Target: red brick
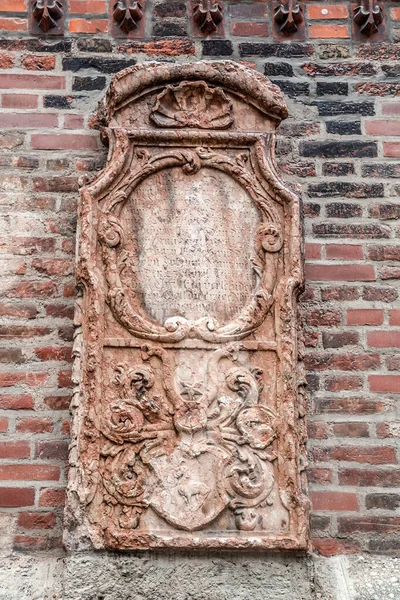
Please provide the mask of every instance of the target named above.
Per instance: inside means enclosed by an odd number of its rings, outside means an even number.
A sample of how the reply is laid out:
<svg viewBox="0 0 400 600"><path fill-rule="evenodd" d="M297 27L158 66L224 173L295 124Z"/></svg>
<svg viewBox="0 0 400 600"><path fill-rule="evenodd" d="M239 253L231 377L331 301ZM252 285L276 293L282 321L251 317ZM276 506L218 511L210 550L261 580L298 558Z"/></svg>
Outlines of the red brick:
<svg viewBox="0 0 400 600"><path fill-rule="evenodd" d="M21 63L21 67L27 70L43 71L54 70L56 62L55 60L55 56L29 55L22 57Z"/></svg>
<svg viewBox="0 0 400 600"><path fill-rule="evenodd" d="M30 255L50 252L54 252L55 248L56 240L52 238L22 237L16 236L12 238L0 238L0 252L5 252L18 255Z"/></svg>
<svg viewBox="0 0 400 600"><path fill-rule="evenodd" d="M39 506L63 506L65 502L65 496L66 494L64 489L50 488L44 488L40 490L39 502Z"/></svg>
<svg viewBox="0 0 400 600"><path fill-rule="evenodd" d="M121 52L125 52L129 54L136 53L143 53L150 57L153 56L168 56L170 57L184 55L195 55L195 47L193 42L188 39L166 39L164 40L159 40L151 42L142 42L130 41L119 46L118 51Z"/></svg>
<svg viewBox="0 0 400 600"><path fill-rule="evenodd" d="M50 529L54 527L56 523L56 518L53 512L46 513L40 512L21 512L18 514L17 525L20 527L27 529Z"/></svg>
<svg viewBox="0 0 400 600"><path fill-rule="evenodd" d="M328 424L324 422L308 421L308 434L309 438L314 439L327 439L329 433Z"/></svg>
<svg viewBox="0 0 400 600"><path fill-rule="evenodd" d="M359 511L359 505L356 493L327 491L313 491L310 495L313 510L318 511Z"/></svg>
<svg viewBox="0 0 400 600"><path fill-rule="evenodd" d="M400 20L400 8L396 7L398 8L393 7L392 9L391 7L390 13L393 20Z"/></svg>
<svg viewBox="0 0 400 600"><path fill-rule="evenodd" d="M355 553L360 550L355 541L344 540L346 541L332 539L332 538L327 537L325 538L312 538L312 542L314 549L322 555L327 557L342 554Z"/></svg>
<svg viewBox="0 0 400 600"><path fill-rule="evenodd" d="M371 375L368 377L369 381L370 389L372 392L391 393L395 393L400 394L400 376L390 375Z"/></svg>
<svg viewBox="0 0 400 600"><path fill-rule="evenodd" d="M374 261L384 261L388 260L393 261L400 261L400 245L393 246L386 244L379 246L369 246L367 250L368 258Z"/></svg>
<svg viewBox="0 0 400 600"><path fill-rule="evenodd" d="M35 481L58 480L60 476L60 467L57 466L47 465L21 464L5 465L0 465L0 480L12 480Z"/></svg>
<svg viewBox="0 0 400 600"><path fill-rule="evenodd" d="M393 309L389 311L389 325L394 326L400 326L400 309Z"/></svg>
<svg viewBox="0 0 400 600"><path fill-rule="evenodd" d="M352 309L347 311L347 321L348 325L371 325L382 325L384 318L383 310L377 309Z"/></svg>
<svg viewBox="0 0 400 600"><path fill-rule="evenodd" d="M349 469L344 469L339 472L339 482L341 485L345 485L361 487L398 487L400 484L400 470L386 469L373 470L365 469L356 469L353 468Z"/></svg>
<svg viewBox="0 0 400 600"><path fill-rule="evenodd" d="M5 418L1 417L3 418L0 418L0 433L2 433L7 432L9 423L8 419L4 417Z"/></svg>
<svg viewBox="0 0 400 600"><path fill-rule="evenodd" d="M400 438L400 421L396 422L377 423L376 427L376 431L379 438Z"/></svg>
<svg viewBox="0 0 400 600"><path fill-rule="evenodd" d="M72 150L76 149L81 150L94 150L98 148L98 142L97 137L87 134L33 134L31 140L32 148L46 150Z"/></svg>
<svg viewBox="0 0 400 600"><path fill-rule="evenodd" d="M43 75L31 74L0 74L0 88L10 89L17 88L15 89L40 90L60 90L65 89L65 85L66 81L64 76Z"/></svg>
<svg viewBox="0 0 400 600"><path fill-rule="evenodd" d="M305 268L306 278L311 281L373 281L376 279L374 265L358 264L337 265L321 264L307 264Z"/></svg>
<svg viewBox="0 0 400 600"><path fill-rule="evenodd" d="M348 16L348 9L345 4L339 5L319 4L307 6L308 15L309 19L319 20L332 19L346 19Z"/></svg>
<svg viewBox="0 0 400 600"><path fill-rule="evenodd" d="M71 402L71 397L67 395L68 396L49 396L44 398L45 403L50 409L55 410L68 410Z"/></svg>
<svg viewBox="0 0 400 600"><path fill-rule="evenodd" d="M21 433L42 433L51 432L53 429L53 423L51 419L47 418L37 418L27 418L21 419L17 421L16 430Z"/></svg>
<svg viewBox="0 0 400 600"><path fill-rule="evenodd" d="M0 487L0 507L7 507L11 508L14 507L33 506L35 498L35 490L30 488L18 488Z"/></svg>
<svg viewBox="0 0 400 600"><path fill-rule="evenodd" d="M399 279L400 279L400 267L388 266L384 265L381 269L381 271L380 276L382 280Z"/></svg>
<svg viewBox="0 0 400 600"><path fill-rule="evenodd" d="M399 121L395 120L373 120L365 122L365 129L366 133L370 135L389 136L391 137L400 135L400 125Z"/></svg>
<svg viewBox="0 0 400 600"><path fill-rule="evenodd" d="M55 283L51 281L27 281L16 284L7 290L7 297L26 298L38 298L54 296L57 294L57 287Z"/></svg>
<svg viewBox="0 0 400 600"><path fill-rule="evenodd" d="M13 67L14 63L14 59L13 55L9 54L0 53L0 69L7 69Z"/></svg>
<svg viewBox="0 0 400 600"><path fill-rule="evenodd" d="M27 8L26 0L2 0L1 3L1 11L6 12L26 12Z"/></svg>
<svg viewBox="0 0 400 600"><path fill-rule="evenodd" d="M321 289L321 300L326 301L337 300L342 301L355 300L359 298L360 292L358 288L350 286L339 286L335 287L328 287Z"/></svg>
<svg viewBox="0 0 400 600"><path fill-rule="evenodd" d="M10 395L0 395L0 409L11 410L30 410L34 408L33 400L32 396L28 395L20 395L16 396Z"/></svg>
<svg viewBox="0 0 400 600"><path fill-rule="evenodd" d="M368 423L355 422L351 423L347 422L341 423L335 423L333 426L333 434L337 437L347 437L356 438L369 437L369 432Z"/></svg>
<svg viewBox="0 0 400 600"><path fill-rule="evenodd" d="M350 533L361 532L386 533L384 534L393 533L398 533L400 529L400 516L361 516L357 517L340 517L338 520L338 528L339 532L348 534Z"/></svg>
<svg viewBox="0 0 400 600"><path fill-rule="evenodd" d="M45 336L52 332L49 327L43 327L23 325L0 325L0 339L10 339L21 338L40 337Z"/></svg>
<svg viewBox="0 0 400 600"><path fill-rule="evenodd" d="M268 23L241 22L231 23L231 31L232 35L236 36L249 37L267 37L269 34Z"/></svg>
<svg viewBox="0 0 400 600"><path fill-rule="evenodd" d="M354 446L336 446L334 447L328 447L314 448L313 453L315 462L328 462L336 460L343 462L354 462L378 465L381 464L396 464L397 460L396 453L396 449L390 446L374 446L370 447Z"/></svg>
<svg viewBox="0 0 400 600"><path fill-rule="evenodd" d="M384 152L384 156L389 157L400 157L400 143L392 142L384 142L383 147Z"/></svg>
<svg viewBox="0 0 400 600"><path fill-rule="evenodd" d="M62 549L62 537L47 537L37 536L15 535L13 542L13 549L17 551L26 551L30 552L47 551L55 549Z"/></svg>
<svg viewBox="0 0 400 600"><path fill-rule="evenodd" d="M349 38L349 31L347 25L321 24L315 24L313 25L309 25L309 35L310 39L317 39L340 38Z"/></svg>
<svg viewBox="0 0 400 600"><path fill-rule="evenodd" d="M64 115L64 128L67 129L83 129L84 127L84 118L82 115L74 114Z"/></svg>
<svg viewBox="0 0 400 600"><path fill-rule="evenodd" d="M369 331L367 334L367 342L370 347L385 348L396 348L400 347L400 331L388 331L379 330L375 331Z"/></svg>
<svg viewBox="0 0 400 600"><path fill-rule="evenodd" d="M346 391L353 391L357 390L362 389L363 385L363 378L358 376L348 375L341 375L339 376L331 376L326 379L325 384L325 389L329 391L335 392Z"/></svg>
<svg viewBox="0 0 400 600"><path fill-rule="evenodd" d="M326 247L326 253L327 259L332 259L355 260L363 260L363 250L362 246L356 245L345 245L328 244Z"/></svg>
<svg viewBox="0 0 400 600"><path fill-rule="evenodd" d="M46 306L46 314L53 317L60 318L65 318L72 319L74 314L74 307L70 305L60 304L50 304Z"/></svg>
<svg viewBox="0 0 400 600"><path fill-rule="evenodd" d="M69 346L62 346L58 347L43 347L35 349L35 354L43 361L53 360L58 361L66 361L70 362L72 359L72 348Z"/></svg>
<svg viewBox="0 0 400 600"><path fill-rule="evenodd" d="M57 460L65 460L68 456L68 442L56 440L44 440L36 443L35 452L35 458Z"/></svg>
<svg viewBox="0 0 400 600"><path fill-rule="evenodd" d="M341 317L338 311L316 309L307 312L306 317L306 321L308 325L313 326L332 326L339 325L341 321Z"/></svg>
<svg viewBox="0 0 400 600"><path fill-rule="evenodd" d="M357 371L369 370L374 369L380 366L380 354L342 354L324 353L320 352L311 355L307 355L305 361L307 367L310 371L317 370L317 371L326 370Z"/></svg>
<svg viewBox="0 0 400 600"><path fill-rule="evenodd" d="M69 437L70 437L71 433L71 420L69 419L67 419L62 422L62 427L61 432L62 430L62 435Z"/></svg>
<svg viewBox="0 0 400 600"><path fill-rule="evenodd" d="M379 414L385 411L386 407L384 402L377 400L366 400L362 398L334 398L332 399L327 399L319 400L317 404L317 412L325 413L357 415L370 414Z"/></svg>
<svg viewBox="0 0 400 600"><path fill-rule="evenodd" d="M400 115L400 102L398 101L396 102L383 102L382 105L382 114L385 115L392 116L396 116Z"/></svg>
<svg viewBox="0 0 400 600"><path fill-rule="evenodd" d="M17 17L9 18L0 17L0 30L11 31L15 32L18 31L25 32L28 28L28 23L26 19L18 18Z"/></svg>
<svg viewBox="0 0 400 600"><path fill-rule="evenodd" d="M21 109L32 109L37 108L38 102L38 96L33 94L2 94L2 108Z"/></svg>
<svg viewBox="0 0 400 600"><path fill-rule="evenodd" d="M107 13L107 8L105 0L70 0L69 5L69 9L71 14L102 14Z"/></svg>
<svg viewBox="0 0 400 600"><path fill-rule="evenodd" d="M70 19L69 30L72 33L87 33L92 34L107 33L108 29L108 20L93 19L95 20L83 19Z"/></svg>
<svg viewBox="0 0 400 600"><path fill-rule="evenodd" d="M72 386L71 376L73 371L69 370L63 370L59 372L58 377L58 387L61 388L68 388Z"/></svg>
<svg viewBox="0 0 400 600"><path fill-rule="evenodd" d="M323 484L328 483L332 483L332 470L328 468L321 468L313 467L307 469L308 480L310 483Z"/></svg>
<svg viewBox="0 0 400 600"><path fill-rule="evenodd" d="M14 459L28 458L30 455L30 445L28 441L9 441L5 442L0 442L0 459L9 459L16 458Z"/></svg>
<svg viewBox="0 0 400 600"><path fill-rule="evenodd" d="M321 250L322 246L320 244L306 243L305 246L305 256L307 260L309 260L313 259L317 260L321 259Z"/></svg>
<svg viewBox="0 0 400 600"><path fill-rule="evenodd" d="M4 372L0 373L0 387L11 387L15 385L24 384L31 386L39 386L44 384L48 380L49 374L48 372L43 373L37 372ZM1 398L0 403L1 405Z"/></svg>

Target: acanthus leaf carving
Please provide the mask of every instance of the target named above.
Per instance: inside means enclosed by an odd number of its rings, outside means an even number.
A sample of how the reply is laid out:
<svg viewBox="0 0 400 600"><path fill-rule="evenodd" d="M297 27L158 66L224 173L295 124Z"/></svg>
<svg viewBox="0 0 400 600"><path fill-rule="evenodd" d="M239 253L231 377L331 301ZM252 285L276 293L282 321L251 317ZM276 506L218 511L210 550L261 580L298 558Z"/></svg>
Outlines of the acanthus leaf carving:
<svg viewBox="0 0 400 600"><path fill-rule="evenodd" d="M124 111L125 125L114 123L104 131L109 141L109 159L102 173L82 185L80 212L78 281L84 292L78 307L74 378L79 383L73 401L74 420L66 538L69 548L87 544L88 535L96 548L125 549L164 547L306 549L308 501L304 494L305 430L304 371L301 340L298 334L297 299L303 279L300 245L300 205L297 193L283 182L274 164L274 134L277 113L284 111L274 89L269 106L260 105L259 92L265 80L226 61L202 70L181 68L189 77L179 79L174 65L161 64L128 72L144 78L130 100L126 93L127 78L117 75L107 98L117 112ZM133 111L146 112L146 128L131 128ZM242 131L247 117L255 130L261 117L260 131ZM225 84L233 70L237 74L233 90ZM154 312L154 295L162 310ZM238 86L247 85L237 96Z"/></svg>

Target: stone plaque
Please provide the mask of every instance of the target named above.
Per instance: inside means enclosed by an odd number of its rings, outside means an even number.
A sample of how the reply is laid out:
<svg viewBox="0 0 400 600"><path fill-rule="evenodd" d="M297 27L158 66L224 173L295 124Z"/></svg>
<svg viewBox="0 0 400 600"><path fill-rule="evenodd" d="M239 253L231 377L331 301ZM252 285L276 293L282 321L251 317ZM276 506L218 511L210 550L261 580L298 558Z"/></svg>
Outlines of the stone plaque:
<svg viewBox="0 0 400 600"><path fill-rule="evenodd" d="M79 213L78 252L78 282L83 292L76 309L73 424L65 540L69 548L147 549L160 547L298 549L308 548L308 501L304 491L305 443L305 407L302 350L297 321L297 298L303 283L299 194L284 183L274 164L274 131L287 112L280 90L259 74L229 61L189 64L150 63L126 69L114 77L99 115L104 125L103 138L110 145L106 169L82 183Z"/></svg>

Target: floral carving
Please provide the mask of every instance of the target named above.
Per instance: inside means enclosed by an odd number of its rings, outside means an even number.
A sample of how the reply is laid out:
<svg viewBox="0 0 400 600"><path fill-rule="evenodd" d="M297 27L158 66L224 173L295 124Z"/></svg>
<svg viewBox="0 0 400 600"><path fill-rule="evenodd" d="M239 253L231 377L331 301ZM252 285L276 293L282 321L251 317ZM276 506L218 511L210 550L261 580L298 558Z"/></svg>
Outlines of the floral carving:
<svg viewBox="0 0 400 600"><path fill-rule="evenodd" d="M77 277L82 296L76 306L73 380L76 385L72 401L73 419L65 541L68 548L87 548L88 538L97 549L133 550L165 547L190 548L308 549L308 507L304 478L306 436L303 349L299 328L297 301L303 282L300 236L301 226L299 195L282 181L274 162L274 129L286 110L279 90L262 76L228 61L187 65L161 63L129 68L112 79L104 110L109 156L106 168L95 177L83 181L79 214L79 254Z"/></svg>
<svg viewBox="0 0 400 600"><path fill-rule="evenodd" d="M232 104L221 89L217 88L211 89L203 82L184 82L177 86L169 86L158 96L157 101L151 113L151 120L160 127L171 127L175 128L188 127L207 129L225 129L231 126L233 122L232 109Z"/></svg>
<svg viewBox="0 0 400 600"><path fill-rule="evenodd" d="M223 12L222 5L212 0L200 0L200 2L196 3L193 10L193 17L195 22L201 30L204 33L208 35L216 31L223 18Z"/></svg>
<svg viewBox="0 0 400 600"><path fill-rule="evenodd" d="M297 0L288 0L287 4L280 4L275 10L274 18L279 27L279 31L287 35L290 35L298 31L298 27L303 21L303 12L301 7L297 4Z"/></svg>
<svg viewBox="0 0 400 600"><path fill-rule="evenodd" d="M143 17L143 8L140 2L129 0L119 0L114 4L113 11L113 17L123 32L127 34L131 31L137 28L137 24Z"/></svg>
<svg viewBox="0 0 400 600"><path fill-rule="evenodd" d="M379 26L383 21L383 12L381 7L373 0L368 0L365 6L361 4L354 9L354 21L359 28L361 34L370 37L379 32Z"/></svg>
<svg viewBox="0 0 400 600"><path fill-rule="evenodd" d="M63 4L58 0L36 0L33 4L33 12L32 12L34 19L38 22L38 26L46 33L52 29L58 26L58 22L63 16Z"/></svg>

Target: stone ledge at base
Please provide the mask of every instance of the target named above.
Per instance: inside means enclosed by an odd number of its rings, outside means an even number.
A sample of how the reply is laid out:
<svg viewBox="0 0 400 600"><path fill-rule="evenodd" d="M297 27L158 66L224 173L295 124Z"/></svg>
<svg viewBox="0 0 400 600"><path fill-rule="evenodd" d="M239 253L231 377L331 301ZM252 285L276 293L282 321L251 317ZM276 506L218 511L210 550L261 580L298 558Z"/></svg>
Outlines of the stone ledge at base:
<svg viewBox="0 0 400 600"><path fill-rule="evenodd" d="M333 558L233 553L188 554L184 552L146 553L92 553L87 552L67 555L15 553L0 558L0 600L362 600L400 600L400 588L400 559L381 556L338 556Z"/></svg>

